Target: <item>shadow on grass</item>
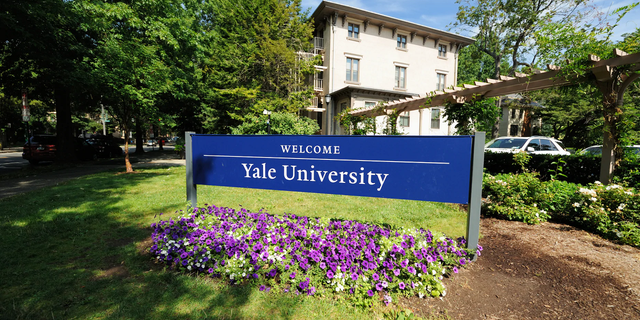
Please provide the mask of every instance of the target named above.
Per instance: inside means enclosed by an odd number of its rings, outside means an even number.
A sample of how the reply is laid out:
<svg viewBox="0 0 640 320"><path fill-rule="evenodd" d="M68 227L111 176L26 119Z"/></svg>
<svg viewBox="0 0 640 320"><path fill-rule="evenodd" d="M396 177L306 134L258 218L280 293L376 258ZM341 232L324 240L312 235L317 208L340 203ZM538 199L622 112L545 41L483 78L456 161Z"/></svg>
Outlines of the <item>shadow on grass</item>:
<svg viewBox="0 0 640 320"><path fill-rule="evenodd" d="M150 255L146 252L151 232L149 222L155 213L173 211L184 204L184 187L181 182L162 182L169 180L173 181L179 169L164 169L146 170L135 174L119 174L107 172L68 182L58 186L0 200L0 254L4 257L0 273L0 319L48 319L75 318L140 319L207 318L242 319L242 309L252 297L253 288L246 286L221 286L216 281L176 273L154 264ZM169 200L168 193L180 193L176 200ZM137 202L147 202L137 206L131 205ZM270 318L268 311L263 317Z"/></svg>

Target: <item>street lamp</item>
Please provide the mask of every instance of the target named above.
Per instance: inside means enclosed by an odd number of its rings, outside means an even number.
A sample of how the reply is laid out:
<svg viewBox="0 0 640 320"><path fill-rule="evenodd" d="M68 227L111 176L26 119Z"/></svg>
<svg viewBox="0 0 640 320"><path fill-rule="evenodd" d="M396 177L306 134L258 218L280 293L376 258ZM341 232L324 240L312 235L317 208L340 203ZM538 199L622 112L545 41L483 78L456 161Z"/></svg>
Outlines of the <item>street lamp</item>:
<svg viewBox="0 0 640 320"><path fill-rule="evenodd" d="M271 130L270 119L271 112L265 109L263 112L264 115L268 115L267 125L268 129L268 134L271 134Z"/></svg>

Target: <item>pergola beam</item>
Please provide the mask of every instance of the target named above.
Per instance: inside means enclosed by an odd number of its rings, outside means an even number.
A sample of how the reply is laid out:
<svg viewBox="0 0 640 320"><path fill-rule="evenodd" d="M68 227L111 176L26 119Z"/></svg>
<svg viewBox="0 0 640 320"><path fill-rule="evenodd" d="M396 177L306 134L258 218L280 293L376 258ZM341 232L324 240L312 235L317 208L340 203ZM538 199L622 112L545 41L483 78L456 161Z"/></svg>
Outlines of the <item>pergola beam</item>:
<svg viewBox="0 0 640 320"><path fill-rule="evenodd" d="M400 109L404 111L410 111L440 105L449 102L455 103L463 100L468 101L477 97L489 98L516 93L568 85L572 81L557 77L562 69L554 65L547 65L548 71L538 71L531 75L517 73L515 77L500 76L500 80L488 79L484 82L477 81L472 85L466 84L462 87L448 88L443 91L435 91L425 96L410 98L388 102L384 108L389 109ZM593 63L590 70L600 82L612 78L612 70L616 67L624 65L630 65L630 71L640 70L640 53L628 54L616 48L613 53L614 57L610 59L602 60L597 56L590 54L588 59ZM360 109L349 112L353 115L375 116L371 109Z"/></svg>

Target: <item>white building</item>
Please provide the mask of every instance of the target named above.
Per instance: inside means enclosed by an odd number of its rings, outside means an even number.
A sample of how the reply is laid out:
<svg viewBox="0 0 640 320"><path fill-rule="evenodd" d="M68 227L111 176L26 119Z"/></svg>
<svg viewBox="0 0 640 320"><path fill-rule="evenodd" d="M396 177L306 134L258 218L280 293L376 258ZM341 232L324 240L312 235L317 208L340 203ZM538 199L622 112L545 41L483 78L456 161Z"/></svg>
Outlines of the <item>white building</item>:
<svg viewBox="0 0 640 320"><path fill-rule="evenodd" d="M382 101L394 100L421 95L457 84L458 49L472 43L473 39L384 15L324 0L312 14L315 24L314 53L323 55L323 66L317 66L318 72L314 80L317 98L307 114L310 118L317 119L322 133L332 135L346 133L334 117L346 108L360 108L373 106ZM398 121L398 130L404 134L415 135L448 135L454 132L442 115L442 108L435 107L402 113ZM378 117L379 132L383 126L384 117Z"/></svg>

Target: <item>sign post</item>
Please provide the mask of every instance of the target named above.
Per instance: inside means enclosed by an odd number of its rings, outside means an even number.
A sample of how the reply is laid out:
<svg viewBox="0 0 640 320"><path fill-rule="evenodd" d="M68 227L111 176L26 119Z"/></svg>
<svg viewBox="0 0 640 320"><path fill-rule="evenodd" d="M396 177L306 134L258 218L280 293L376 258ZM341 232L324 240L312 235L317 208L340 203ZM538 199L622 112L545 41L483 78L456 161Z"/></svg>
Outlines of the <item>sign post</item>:
<svg viewBox="0 0 640 320"><path fill-rule="evenodd" d="M187 183L187 199L193 207L197 207L197 184L207 185L347 195L467 204L469 211L467 226L468 248L476 248L478 244L482 185L483 151L485 134L481 131L474 136L313 136L261 135L257 136L241 135L205 135L187 132L185 136Z"/></svg>

